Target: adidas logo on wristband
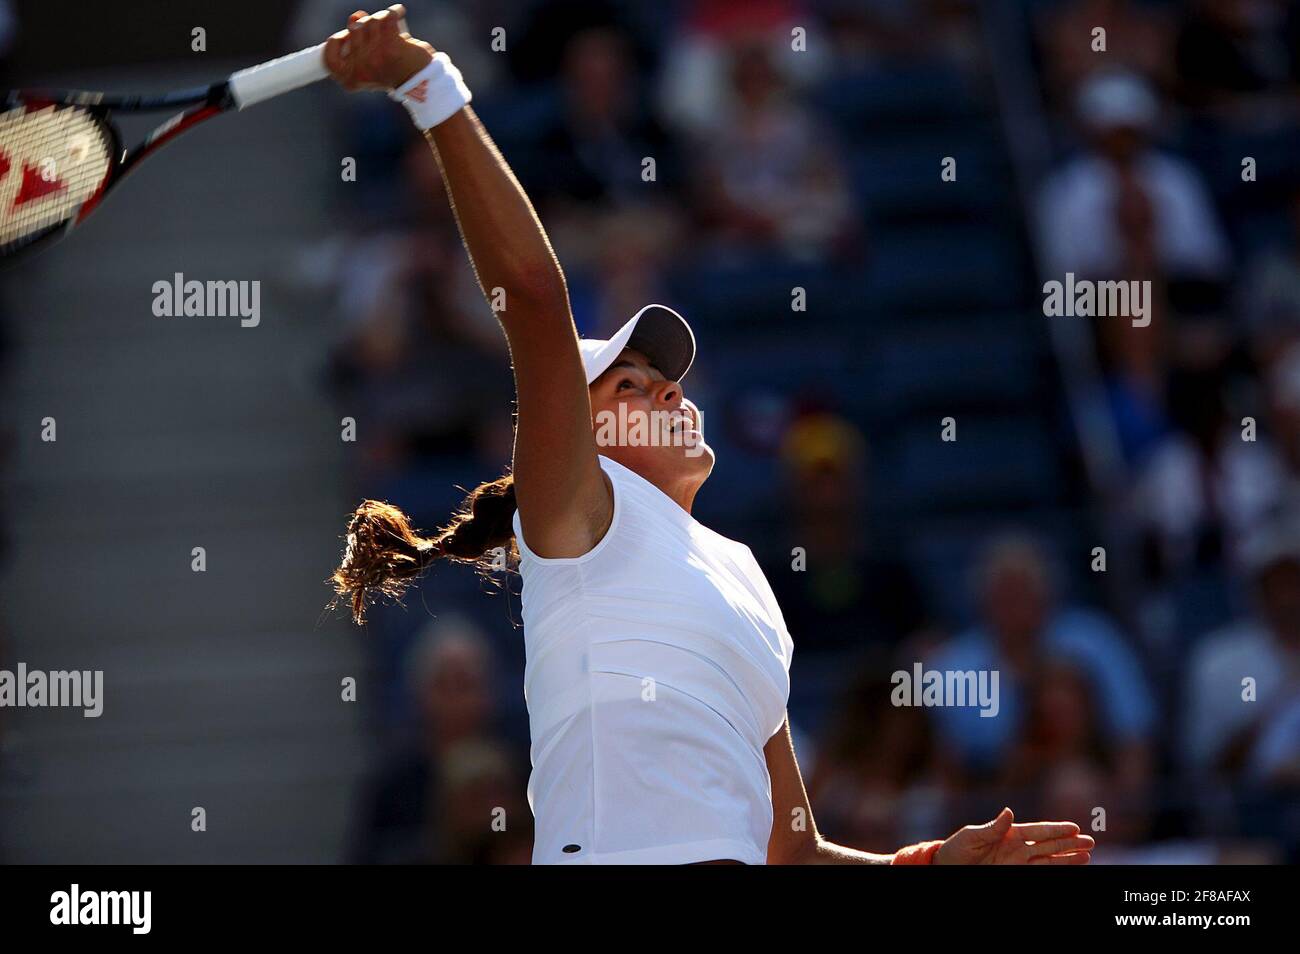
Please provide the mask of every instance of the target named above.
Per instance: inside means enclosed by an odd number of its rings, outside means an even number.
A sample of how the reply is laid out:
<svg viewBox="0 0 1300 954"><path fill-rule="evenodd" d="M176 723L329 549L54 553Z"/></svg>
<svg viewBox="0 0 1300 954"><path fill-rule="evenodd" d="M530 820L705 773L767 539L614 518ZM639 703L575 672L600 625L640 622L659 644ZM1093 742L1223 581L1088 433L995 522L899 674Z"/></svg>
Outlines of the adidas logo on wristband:
<svg viewBox="0 0 1300 954"><path fill-rule="evenodd" d="M471 101L472 94L464 82L461 74L444 52L437 52L428 65L390 93L390 98L401 103L406 107L417 127L422 130L427 130L448 119Z"/></svg>

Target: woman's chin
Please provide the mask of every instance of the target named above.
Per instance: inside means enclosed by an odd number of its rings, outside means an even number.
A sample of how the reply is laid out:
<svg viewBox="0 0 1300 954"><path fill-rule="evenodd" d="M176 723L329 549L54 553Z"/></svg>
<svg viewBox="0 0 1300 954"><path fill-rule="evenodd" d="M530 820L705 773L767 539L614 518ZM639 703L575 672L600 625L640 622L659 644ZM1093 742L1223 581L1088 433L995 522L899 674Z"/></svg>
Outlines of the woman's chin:
<svg viewBox="0 0 1300 954"><path fill-rule="evenodd" d="M697 432L691 432L694 436L688 445L679 448L683 458L688 465L700 469L707 475L713 468L715 461L714 452Z"/></svg>

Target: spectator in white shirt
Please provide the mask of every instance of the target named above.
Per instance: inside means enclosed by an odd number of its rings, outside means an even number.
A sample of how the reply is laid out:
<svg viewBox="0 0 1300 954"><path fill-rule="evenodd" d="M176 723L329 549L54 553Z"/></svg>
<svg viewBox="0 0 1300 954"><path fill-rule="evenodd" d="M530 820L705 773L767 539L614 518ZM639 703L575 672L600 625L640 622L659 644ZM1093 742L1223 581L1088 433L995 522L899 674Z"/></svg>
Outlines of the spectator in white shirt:
<svg viewBox="0 0 1300 954"><path fill-rule="evenodd" d="M1087 151L1048 177L1039 197L1038 222L1044 265L1050 274L1058 277L1069 271L1081 277L1119 277L1131 266L1118 214L1119 198L1136 190L1145 193L1152 209L1157 264L1168 278L1225 279L1230 265L1229 250L1209 195L1195 169L1185 160L1157 150L1151 145L1151 134L1159 115L1159 102L1145 81L1128 73L1109 72L1092 75L1083 83L1077 98L1078 115L1088 138Z"/></svg>
<svg viewBox="0 0 1300 954"><path fill-rule="evenodd" d="M1258 737L1269 738L1268 726L1281 725L1278 718L1300 693L1300 513L1292 513L1266 526L1248 543L1247 551L1259 614L1208 636L1193 654L1183 704L1185 709L1183 747L1185 762L1195 773L1238 773ZM1248 678L1254 695L1246 692Z"/></svg>

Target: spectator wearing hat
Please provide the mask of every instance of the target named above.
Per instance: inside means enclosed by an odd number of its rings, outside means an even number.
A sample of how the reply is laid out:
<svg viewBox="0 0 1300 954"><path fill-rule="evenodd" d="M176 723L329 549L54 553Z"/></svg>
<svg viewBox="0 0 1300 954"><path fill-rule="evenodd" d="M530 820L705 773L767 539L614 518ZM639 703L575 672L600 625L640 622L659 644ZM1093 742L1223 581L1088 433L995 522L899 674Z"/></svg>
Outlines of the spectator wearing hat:
<svg viewBox="0 0 1300 954"><path fill-rule="evenodd" d="M1043 258L1047 272L1058 277L1069 271L1088 278L1130 278L1126 234L1132 231L1123 213L1141 206L1140 195L1149 209L1155 264L1168 278L1226 279L1229 268L1229 249L1209 194L1192 164L1153 147L1151 139L1160 113L1160 103L1147 82L1125 71L1093 74L1084 83L1077 96L1077 114L1086 138L1086 151L1050 176L1040 194L1038 216Z"/></svg>
<svg viewBox="0 0 1300 954"><path fill-rule="evenodd" d="M786 496L787 545L780 550L780 561L771 565L770 578L790 630L799 633L803 644L811 651L893 646L929 624L920 585L904 563L870 533L866 495L866 446L861 432L849 421L830 412L804 414L790 426L780 449ZM789 555L796 546L806 555L806 566L792 571Z"/></svg>

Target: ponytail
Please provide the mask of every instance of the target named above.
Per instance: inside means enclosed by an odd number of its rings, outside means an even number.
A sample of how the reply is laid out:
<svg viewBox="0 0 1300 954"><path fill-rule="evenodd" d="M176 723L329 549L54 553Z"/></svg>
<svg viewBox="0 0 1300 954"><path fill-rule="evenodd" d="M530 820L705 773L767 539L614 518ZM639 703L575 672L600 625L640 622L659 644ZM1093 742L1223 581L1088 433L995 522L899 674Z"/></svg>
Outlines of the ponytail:
<svg viewBox="0 0 1300 954"><path fill-rule="evenodd" d="M376 595L399 599L409 584L440 559L477 565L484 572L501 565L487 558L492 551L503 548L509 556L514 550L512 520L516 505L513 475L509 474L480 485L467 496L449 524L430 537L419 536L402 510L382 501L364 500L351 517L347 528L346 548L340 565L330 578L338 598L350 601L353 621L359 625L364 622L367 603Z"/></svg>

